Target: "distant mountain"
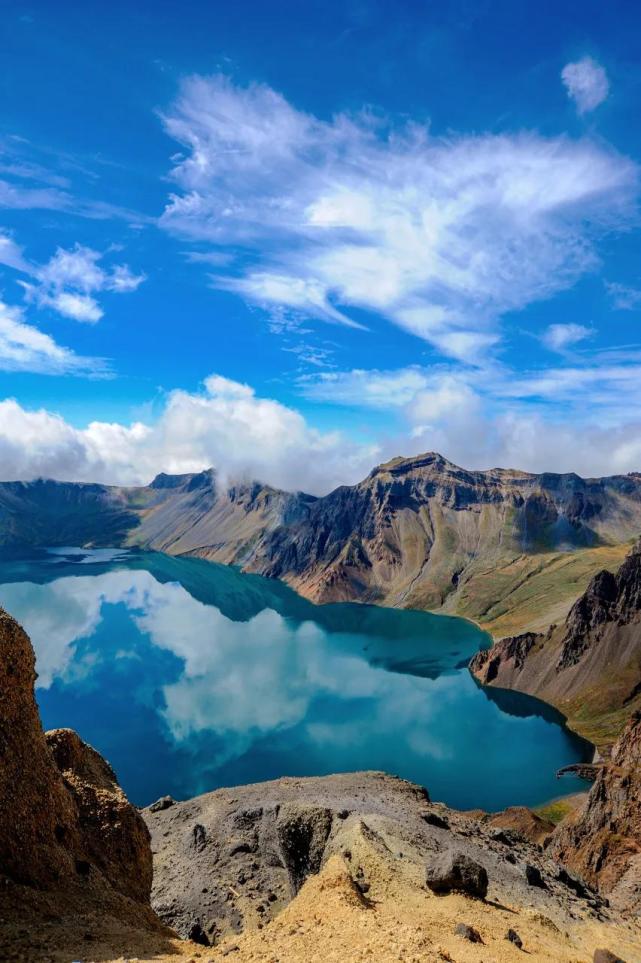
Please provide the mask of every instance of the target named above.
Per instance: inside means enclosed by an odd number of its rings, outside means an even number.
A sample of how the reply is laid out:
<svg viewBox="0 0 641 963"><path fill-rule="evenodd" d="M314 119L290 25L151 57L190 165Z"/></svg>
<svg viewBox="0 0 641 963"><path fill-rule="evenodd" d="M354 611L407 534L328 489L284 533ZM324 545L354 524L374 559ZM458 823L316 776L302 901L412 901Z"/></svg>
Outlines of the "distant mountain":
<svg viewBox="0 0 641 963"><path fill-rule="evenodd" d="M482 684L523 691L556 705L569 719L572 726L600 746L614 742L633 709L641 709L641 541L633 549L616 574L604 570L595 575L584 594L575 603L563 623L550 627L546 633L528 633L502 640L474 657L469 668Z"/></svg>
<svg viewBox="0 0 641 963"><path fill-rule="evenodd" d="M497 636L527 629L538 630L563 617L598 569L617 569L633 539L641 533L641 473L585 480L574 474L532 474L510 470L466 471L433 452L407 459L398 458L377 467L356 486L343 486L322 498L282 491L257 483L224 484L214 470L181 476L159 475L148 487L128 488L46 481L0 483L0 545L135 545L172 554L194 555L283 580L314 601L359 600L457 613L477 620Z"/></svg>

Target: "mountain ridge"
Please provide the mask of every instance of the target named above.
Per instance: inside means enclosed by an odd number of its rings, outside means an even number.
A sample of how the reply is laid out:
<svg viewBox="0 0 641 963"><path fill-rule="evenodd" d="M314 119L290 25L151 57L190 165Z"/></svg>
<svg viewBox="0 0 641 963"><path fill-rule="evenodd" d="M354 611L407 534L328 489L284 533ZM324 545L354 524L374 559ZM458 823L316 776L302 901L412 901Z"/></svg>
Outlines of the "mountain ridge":
<svg viewBox="0 0 641 963"><path fill-rule="evenodd" d="M538 630L563 617L599 569L617 569L629 544L641 531L641 473L584 479L574 473L529 473L511 469L466 470L433 451L407 458L398 457L377 466L355 486L344 485L323 496L286 491L254 481L228 481L214 469L177 475L160 472L148 486L128 487L45 480L0 483L0 545L35 545L126 546L204 558L284 581L314 602L361 601L439 611L471 618L497 637L525 630Z"/></svg>

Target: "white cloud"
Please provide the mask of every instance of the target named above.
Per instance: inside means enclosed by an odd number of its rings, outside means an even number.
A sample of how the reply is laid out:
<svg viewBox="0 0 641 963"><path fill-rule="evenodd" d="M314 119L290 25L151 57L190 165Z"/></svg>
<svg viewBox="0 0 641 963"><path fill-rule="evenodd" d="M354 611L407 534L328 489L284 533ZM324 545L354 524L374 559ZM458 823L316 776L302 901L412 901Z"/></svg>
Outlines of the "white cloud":
<svg viewBox="0 0 641 963"><path fill-rule="evenodd" d="M30 269L27 261L25 260L22 249L13 239L9 234L0 232L0 264L7 266L17 271L27 273Z"/></svg>
<svg viewBox="0 0 641 963"><path fill-rule="evenodd" d="M29 262L24 256L22 249L7 235L0 234L0 263L30 277L32 281L20 281L28 300L40 307L49 307L64 316L86 323L96 323L103 315L103 310L93 295L100 292L128 293L136 290L145 279L144 275L134 275L126 264L116 265L106 269L99 264L104 255L97 251L77 244L70 251L59 247L49 261L41 265Z"/></svg>
<svg viewBox="0 0 641 963"><path fill-rule="evenodd" d="M374 465L395 456L436 449L465 468L500 466L536 471L574 471L586 475L602 475L641 469L641 401L637 393L641 375L641 357L631 356L627 363L606 363L602 358L582 367L561 366L520 376L505 368L410 368L393 371L363 371L323 373L315 380L302 381L303 393L318 400L396 413L397 428L379 436L377 443L366 443L337 432L321 432L310 425L299 411L272 399L258 397L250 386L213 374L202 392L173 391L154 424L93 422L79 429L49 411L27 411L12 399L0 402L0 461L3 479L45 477L124 484L147 484L158 471L187 472L214 466L230 479L256 479L284 489L302 489L320 495L340 484L353 484L366 476Z"/></svg>
<svg viewBox="0 0 641 963"><path fill-rule="evenodd" d="M587 56L578 61L566 64L562 71L561 76L569 97L575 102L579 114L592 111L606 99L609 93L609 83L605 69L591 57Z"/></svg>
<svg viewBox="0 0 641 963"><path fill-rule="evenodd" d="M301 377L299 384L303 395L310 399L336 404L388 410L405 406L414 400L417 394L427 386L429 380L424 370L417 366L390 371L366 370L357 369L343 372L322 372L317 375Z"/></svg>
<svg viewBox="0 0 641 963"><path fill-rule="evenodd" d="M40 305L50 306L61 315L69 317L81 322L94 323L98 322L104 314L95 299L90 296L66 291L61 291L51 295L37 294L36 299Z"/></svg>
<svg viewBox="0 0 641 963"><path fill-rule="evenodd" d="M611 300L613 307L618 310L636 310L641 304L641 290L633 287L616 282L605 282L606 290Z"/></svg>
<svg viewBox="0 0 641 963"><path fill-rule="evenodd" d="M579 342L591 336L593 332L592 329L586 326L574 323L558 323L549 325L545 331L541 339L545 346L555 352L563 353L569 348Z"/></svg>
<svg viewBox="0 0 641 963"><path fill-rule="evenodd" d="M0 370L9 371L26 371L47 374L105 374L105 365L101 360L78 356L73 351L56 343L53 338L25 322L21 309L0 301Z"/></svg>
<svg viewBox="0 0 641 963"><path fill-rule="evenodd" d="M597 142L531 134L431 137L427 128L414 124L394 129L363 115L323 121L295 109L282 96L265 86L236 87L225 77L193 77L184 83L180 96L163 118L168 133L186 147L171 173L177 186L160 221L167 229L191 239L211 243L215 255L223 245L238 244L253 257L214 281L260 304L284 306L334 323L361 322L354 310L375 311L452 358L479 363L496 342L499 316L568 287L599 263L594 244L600 233L618 226L631 215L637 188L636 164Z"/></svg>
<svg viewBox="0 0 641 963"><path fill-rule="evenodd" d="M326 491L344 481L355 482L368 472L380 453L376 445L359 445L338 432L321 432L310 426L299 412L271 399L257 397L250 387L219 376L208 377L204 393L171 392L156 424L91 422L85 429L75 428L61 418L44 410L27 411L11 398L0 403L0 462L3 479L45 476L71 480L88 480L127 484L148 483L158 471L181 473L216 466L226 477L258 479L286 489L299 488L314 492Z"/></svg>

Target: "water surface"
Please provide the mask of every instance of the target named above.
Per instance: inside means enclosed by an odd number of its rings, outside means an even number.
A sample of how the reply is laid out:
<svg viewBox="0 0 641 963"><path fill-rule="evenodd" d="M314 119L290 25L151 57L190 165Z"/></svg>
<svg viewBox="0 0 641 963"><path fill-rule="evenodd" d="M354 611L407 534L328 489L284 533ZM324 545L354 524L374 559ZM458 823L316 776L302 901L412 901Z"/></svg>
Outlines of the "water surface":
<svg viewBox="0 0 641 963"><path fill-rule="evenodd" d="M26 627L37 654L37 696L45 727L71 726L110 760L130 798L141 806L167 792L181 799L224 785L242 784L285 775L315 775L359 769L384 769L425 785L433 797L456 807L496 809L515 804L534 805L585 786L576 780L556 781L557 768L590 757L590 747L565 729L557 712L529 697L480 689L465 668L470 656L490 640L468 621L416 612L350 604L314 606L280 583L198 560L170 558L159 554L106 550L55 549L26 558L0 558L0 603Z"/></svg>

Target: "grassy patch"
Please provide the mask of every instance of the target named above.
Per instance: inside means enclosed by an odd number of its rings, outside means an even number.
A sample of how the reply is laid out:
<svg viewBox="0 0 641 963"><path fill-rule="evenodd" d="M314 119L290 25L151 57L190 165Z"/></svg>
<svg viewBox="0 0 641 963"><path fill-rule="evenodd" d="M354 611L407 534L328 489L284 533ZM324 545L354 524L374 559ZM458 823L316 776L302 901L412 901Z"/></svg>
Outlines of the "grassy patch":
<svg viewBox="0 0 641 963"><path fill-rule="evenodd" d="M577 793L554 800L542 806L538 807L533 811L540 817L556 825L563 821L566 817L575 811L583 803L586 793Z"/></svg>
<svg viewBox="0 0 641 963"><path fill-rule="evenodd" d="M455 594L450 596L445 607L448 611L478 621L495 639L527 631L544 631L553 623L562 621L574 601L585 589L591 578L602 569L616 571L629 551L629 544L605 546L566 553L559 552L519 556L511 559L497 560L493 567L470 572L464 583Z"/></svg>

